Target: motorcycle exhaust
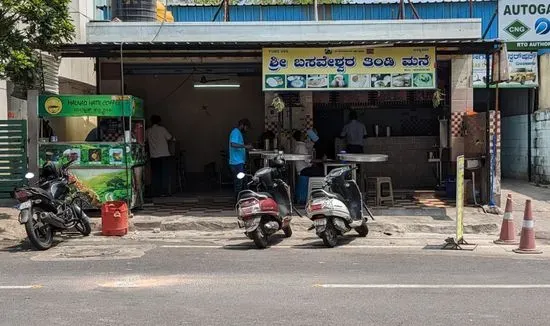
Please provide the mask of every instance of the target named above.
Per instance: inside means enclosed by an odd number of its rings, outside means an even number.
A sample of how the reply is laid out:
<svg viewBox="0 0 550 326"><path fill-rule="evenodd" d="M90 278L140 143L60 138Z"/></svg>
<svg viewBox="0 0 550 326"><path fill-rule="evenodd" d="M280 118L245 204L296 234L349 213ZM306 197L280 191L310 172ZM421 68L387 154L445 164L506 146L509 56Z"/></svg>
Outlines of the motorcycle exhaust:
<svg viewBox="0 0 550 326"><path fill-rule="evenodd" d="M65 224L63 220L58 217L54 214L50 212L41 212L40 215L41 220L45 223L55 226L55 227L64 229L65 228Z"/></svg>

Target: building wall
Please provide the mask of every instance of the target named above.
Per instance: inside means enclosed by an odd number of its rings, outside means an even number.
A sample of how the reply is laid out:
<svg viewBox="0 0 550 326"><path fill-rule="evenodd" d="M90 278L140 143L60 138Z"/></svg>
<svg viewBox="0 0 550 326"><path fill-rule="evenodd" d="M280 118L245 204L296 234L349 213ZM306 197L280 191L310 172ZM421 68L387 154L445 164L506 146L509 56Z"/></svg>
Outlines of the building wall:
<svg viewBox="0 0 550 326"><path fill-rule="evenodd" d="M82 83L88 84L90 88L95 88L96 82L96 78L94 68L94 58L63 58L59 68L59 76L63 78L76 81ZM75 43L86 43L86 23L94 19L95 8L94 7L94 0L72 0L69 9L69 14L75 26L75 37L73 41Z"/></svg>
<svg viewBox="0 0 550 326"><path fill-rule="evenodd" d="M550 110L541 110L536 112L535 112L533 121L534 123L533 142L534 146L533 151L533 180L535 183L548 185L550 182Z"/></svg>
<svg viewBox="0 0 550 326"><path fill-rule="evenodd" d="M230 7L230 21L309 21L314 20L314 11L312 5L239 5ZM338 5L334 4L318 5L319 20L379 20L396 19L398 10L398 4L378 3L372 4L346 4ZM422 19L463 18L469 18L469 5L467 1L444 1L428 3L414 3L415 7ZM192 6L169 6L176 22L208 22L212 20L219 6ZM482 30L486 29L497 6L497 0L490 0L486 1L473 1L473 18L482 18ZM98 11L97 19L110 20L110 14L109 1L103 0L95 0ZM497 38L498 17L488 29L487 38ZM411 7L406 4L406 18L414 19ZM223 13L217 16L217 21L223 21Z"/></svg>

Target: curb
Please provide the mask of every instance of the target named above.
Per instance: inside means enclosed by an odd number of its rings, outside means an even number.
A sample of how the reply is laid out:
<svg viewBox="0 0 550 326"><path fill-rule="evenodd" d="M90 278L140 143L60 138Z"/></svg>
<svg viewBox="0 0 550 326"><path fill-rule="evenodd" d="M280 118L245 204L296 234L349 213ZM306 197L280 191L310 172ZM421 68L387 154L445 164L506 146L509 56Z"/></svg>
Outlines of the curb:
<svg viewBox="0 0 550 326"><path fill-rule="evenodd" d="M233 219L215 219L186 217L184 218L168 220L164 219L148 218L130 219L130 231L207 231L212 232L228 230L239 230L237 221ZM406 223L400 223L369 221L369 228L371 232L390 233L422 233L453 234L456 226L448 224ZM464 226L464 232L470 234L489 234L498 233L500 227L498 223L482 223L480 224L468 224ZM291 222L293 229L297 230L306 231L312 225L309 220L296 218ZM92 227L94 231L101 231L101 220L92 221Z"/></svg>

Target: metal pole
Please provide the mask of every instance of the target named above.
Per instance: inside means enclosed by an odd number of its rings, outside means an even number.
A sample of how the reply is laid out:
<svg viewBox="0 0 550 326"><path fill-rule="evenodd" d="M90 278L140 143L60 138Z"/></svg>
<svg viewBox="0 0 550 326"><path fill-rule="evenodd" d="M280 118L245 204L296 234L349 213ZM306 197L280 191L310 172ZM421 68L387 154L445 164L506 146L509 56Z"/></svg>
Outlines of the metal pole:
<svg viewBox="0 0 550 326"><path fill-rule="evenodd" d="M482 39L485 39L486 35L488 34L489 30L498 14L498 7L494 12L489 22L489 23L482 36Z"/></svg>
<svg viewBox="0 0 550 326"><path fill-rule="evenodd" d="M126 121L124 109L124 97L125 93L124 76L123 48L123 42L120 43L120 62L121 84L120 86L122 99L120 102L122 107L122 125L125 159L126 189L127 192L126 201L129 211L131 208L131 203L133 195L133 189L130 178L129 173L128 159L128 155L131 155L131 151L129 148L125 135L125 127ZM130 142L131 144L131 123L129 123Z"/></svg>
<svg viewBox="0 0 550 326"><path fill-rule="evenodd" d="M318 0L314 0L314 17L315 21L319 21L318 8Z"/></svg>
<svg viewBox="0 0 550 326"><path fill-rule="evenodd" d="M487 98L486 103L487 101L486 114L486 122L485 126L486 128L485 133L486 145L485 143L486 157L488 158L487 171L487 177L486 183L487 191L486 195L487 203L489 203L491 195L490 194L492 190L491 187L491 171L490 148L491 144L490 137L490 123L489 119L490 111L491 96L490 83L490 54L486 54L486 84Z"/></svg>
<svg viewBox="0 0 550 326"><path fill-rule="evenodd" d="M229 0L225 0L223 1L224 13L224 22L226 22L230 21L229 12Z"/></svg>
<svg viewBox="0 0 550 326"><path fill-rule="evenodd" d="M531 131L532 125L532 118L531 116L534 111L534 105L535 101L534 94L534 90L530 88L528 90L528 109L527 113L528 124L527 128L528 128L527 132L528 136L528 171L528 181L531 182L532 180L532 129Z"/></svg>
<svg viewBox="0 0 550 326"><path fill-rule="evenodd" d="M473 0L469 0L469 17L472 18L473 18Z"/></svg>

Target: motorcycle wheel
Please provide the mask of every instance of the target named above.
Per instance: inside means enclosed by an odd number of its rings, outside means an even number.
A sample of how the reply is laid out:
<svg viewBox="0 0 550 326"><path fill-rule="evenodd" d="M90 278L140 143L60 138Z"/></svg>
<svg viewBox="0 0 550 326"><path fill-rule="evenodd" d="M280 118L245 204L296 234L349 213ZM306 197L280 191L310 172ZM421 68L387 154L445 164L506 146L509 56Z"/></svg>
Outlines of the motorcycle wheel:
<svg viewBox="0 0 550 326"><path fill-rule="evenodd" d="M80 221L76 223L74 227L78 231L84 236L89 236L91 232L91 227L89 217L84 213L82 209L80 209L80 216L78 216ZM76 209L73 211L78 214Z"/></svg>
<svg viewBox="0 0 550 326"><path fill-rule="evenodd" d="M332 248L336 246L337 244L337 233L332 221L327 221L327 224L325 229L320 235L321 239L322 238L323 242L327 247Z"/></svg>
<svg viewBox="0 0 550 326"><path fill-rule="evenodd" d="M368 235L369 231L367 224L365 220L363 220L362 225L354 229L358 233L359 237L365 237Z"/></svg>
<svg viewBox="0 0 550 326"><path fill-rule="evenodd" d="M292 236L293 232L290 225L288 225L288 226L282 229L284 233L285 237L289 238L290 237Z"/></svg>
<svg viewBox="0 0 550 326"><path fill-rule="evenodd" d="M268 246L268 241L267 236L262 229L260 225L252 234L252 238L256 246L260 249L264 249Z"/></svg>
<svg viewBox="0 0 550 326"><path fill-rule="evenodd" d="M52 245L53 241L53 231L50 225L47 224L43 225L40 219L39 214L41 210L37 208L32 209L31 216L25 225L26 232L29 239L32 245L37 249L41 250L45 250L49 249Z"/></svg>

